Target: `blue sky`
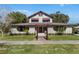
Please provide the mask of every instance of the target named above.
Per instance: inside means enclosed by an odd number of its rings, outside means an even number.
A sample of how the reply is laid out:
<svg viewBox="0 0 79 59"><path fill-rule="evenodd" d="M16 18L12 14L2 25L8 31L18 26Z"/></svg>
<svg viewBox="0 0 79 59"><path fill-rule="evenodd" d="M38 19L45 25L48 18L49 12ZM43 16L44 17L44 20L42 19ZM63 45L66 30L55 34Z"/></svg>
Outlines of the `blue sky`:
<svg viewBox="0 0 79 59"><path fill-rule="evenodd" d="M79 23L79 4L63 4L65 5L61 4L0 4L0 10L5 12L1 13L3 14L8 13L6 11L10 12L13 11L19 11L29 16L34 13L38 12L39 11L43 11L49 14L54 13L57 11L61 11L60 12L65 14L68 15L69 15L70 19L69 23ZM5 9L6 9L6 10L5 11Z"/></svg>

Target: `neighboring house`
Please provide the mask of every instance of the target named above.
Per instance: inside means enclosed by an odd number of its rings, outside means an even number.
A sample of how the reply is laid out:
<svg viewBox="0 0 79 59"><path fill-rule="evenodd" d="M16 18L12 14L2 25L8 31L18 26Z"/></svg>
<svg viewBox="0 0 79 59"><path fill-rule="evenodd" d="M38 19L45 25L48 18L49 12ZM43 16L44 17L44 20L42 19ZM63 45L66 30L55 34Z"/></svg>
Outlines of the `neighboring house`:
<svg viewBox="0 0 79 59"><path fill-rule="evenodd" d="M79 25L74 27L76 31L77 34L79 34Z"/></svg>
<svg viewBox="0 0 79 59"><path fill-rule="evenodd" d="M27 31L31 34L33 34L37 32L40 33L45 33L43 32L48 31L48 34L56 34L58 32L56 31L55 31L53 27L56 26L66 26L66 30L63 31L63 34L72 34L72 29L73 25L72 24L62 23L55 23L51 20L53 20L49 14L48 16L48 14L41 11L38 12L28 17L29 23L25 23L13 24L11 25L15 27L16 26L24 26L29 27L29 31Z"/></svg>

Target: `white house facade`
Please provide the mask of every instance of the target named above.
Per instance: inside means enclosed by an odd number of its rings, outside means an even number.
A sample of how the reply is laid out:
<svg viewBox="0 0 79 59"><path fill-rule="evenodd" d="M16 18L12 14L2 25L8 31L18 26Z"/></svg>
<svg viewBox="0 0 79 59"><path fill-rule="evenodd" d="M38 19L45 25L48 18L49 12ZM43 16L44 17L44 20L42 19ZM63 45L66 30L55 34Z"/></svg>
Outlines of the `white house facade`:
<svg viewBox="0 0 79 59"><path fill-rule="evenodd" d="M53 23L51 24L55 25L52 20L54 20L50 17L51 16L41 11L39 12L38 12L34 14L29 17L29 23L35 23L37 25L35 26L30 26L29 29L29 33L31 34L36 32L37 30L36 28L38 24L38 34L39 33L44 33L47 29L48 33L49 34L54 34L58 33L54 30L53 26L48 25L50 26L43 26L46 25ZM68 26L65 31L62 32L65 34L72 34L72 27L70 26Z"/></svg>
<svg viewBox="0 0 79 59"><path fill-rule="evenodd" d="M61 32L64 34L72 34L73 31L72 27L73 29L73 25L72 24L62 23L55 23L53 22L53 18L49 15L48 14L41 11L38 12L28 17L29 22L27 23L14 24L16 27L16 25L19 26L24 26L29 27L28 33L31 34L33 34L37 32L40 33L45 33L46 30L48 33L49 34L56 34L58 32L54 30L54 26L65 26L67 28L63 31Z"/></svg>
<svg viewBox="0 0 79 59"><path fill-rule="evenodd" d="M47 23L52 23L52 19L49 15L45 13L40 11L41 12L36 13L32 16L30 16L29 21L29 23L36 23L39 27L38 31L39 30L38 32L40 33L44 33L46 29L48 29L48 33L55 33L55 30L54 32L53 27L49 27L47 28L46 26L42 26L43 23L46 23L44 25ZM32 26L34 27L29 27L29 33L34 33L38 30L36 30L36 26Z"/></svg>

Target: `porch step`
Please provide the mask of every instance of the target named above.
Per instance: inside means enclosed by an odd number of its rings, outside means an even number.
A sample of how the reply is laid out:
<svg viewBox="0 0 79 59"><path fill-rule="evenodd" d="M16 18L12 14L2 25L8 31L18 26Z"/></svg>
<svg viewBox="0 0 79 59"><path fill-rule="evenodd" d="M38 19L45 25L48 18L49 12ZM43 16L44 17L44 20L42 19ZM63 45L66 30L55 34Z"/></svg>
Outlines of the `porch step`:
<svg viewBox="0 0 79 59"><path fill-rule="evenodd" d="M43 37L38 37L38 40L42 41L45 40L47 40Z"/></svg>
<svg viewBox="0 0 79 59"><path fill-rule="evenodd" d="M38 40L42 40L40 41L47 40L43 37L46 37L46 34L44 33L38 33Z"/></svg>
<svg viewBox="0 0 79 59"><path fill-rule="evenodd" d="M38 33L39 38L40 36L43 37L41 36L46 36L46 34L44 33Z"/></svg>

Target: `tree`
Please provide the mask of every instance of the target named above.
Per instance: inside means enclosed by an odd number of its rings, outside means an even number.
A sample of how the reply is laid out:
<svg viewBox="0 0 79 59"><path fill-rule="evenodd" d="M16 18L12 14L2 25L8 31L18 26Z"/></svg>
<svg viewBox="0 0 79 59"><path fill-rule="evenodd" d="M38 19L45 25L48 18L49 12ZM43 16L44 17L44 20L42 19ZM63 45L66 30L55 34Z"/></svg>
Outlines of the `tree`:
<svg viewBox="0 0 79 59"><path fill-rule="evenodd" d="M52 21L56 23L68 23L69 19L69 16L64 14L60 13L60 11L58 11L54 14L51 14L51 17L54 19Z"/></svg>
<svg viewBox="0 0 79 59"><path fill-rule="evenodd" d="M2 39L3 37L3 29L2 29L4 25L0 20L0 31L2 35Z"/></svg>
<svg viewBox="0 0 79 59"><path fill-rule="evenodd" d="M4 29L3 27L4 32L9 32L10 27L11 29L11 24L22 23L26 23L27 21L27 16L26 15L21 13L22 12L12 12L8 14L7 15L5 18ZM24 28L25 27L21 28L24 29Z"/></svg>
<svg viewBox="0 0 79 59"><path fill-rule="evenodd" d="M55 23L66 23L67 24L69 20L69 16L64 14L60 13L60 11L58 11L54 14L51 14L51 16L53 20L51 20ZM66 28L66 26L54 26L54 30L58 32L58 33L62 33L62 30L63 32Z"/></svg>
<svg viewBox="0 0 79 59"><path fill-rule="evenodd" d="M11 25L13 21L13 19L8 16L5 17L5 22L3 23L3 27L2 28L3 32L7 32L5 33L9 32L9 30L11 27Z"/></svg>
<svg viewBox="0 0 79 59"><path fill-rule="evenodd" d="M0 16L1 26L0 27L3 32L9 31L7 29L9 28L10 24L11 20L12 22L11 18L7 16L12 10L11 9L11 8L7 6L6 8L4 4L1 8L0 6ZM7 20L8 20L8 21L7 22Z"/></svg>
<svg viewBox="0 0 79 59"><path fill-rule="evenodd" d="M22 12L12 12L8 14L9 17L13 19L12 23L26 23L28 20L26 15L21 13Z"/></svg>

